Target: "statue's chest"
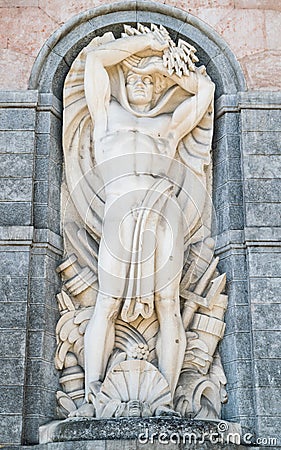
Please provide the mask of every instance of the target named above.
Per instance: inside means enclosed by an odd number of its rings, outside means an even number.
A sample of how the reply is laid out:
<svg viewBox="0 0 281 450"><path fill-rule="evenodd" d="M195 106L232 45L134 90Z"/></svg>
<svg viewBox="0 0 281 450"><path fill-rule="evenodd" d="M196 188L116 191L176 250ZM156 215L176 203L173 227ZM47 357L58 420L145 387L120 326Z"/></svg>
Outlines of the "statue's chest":
<svg viewBox="0 0 281 450"><path fill-rule="evenodd" d="M168 128L168 122L170 119L167 115L163 115L156 117L139 117L126 110L119 105L115 101L109 106L108 117L108 132L110 133L118 131L130 131L137 132L151 136L151 138L155 139L163 137L166 137L166 133Z"/></svg>

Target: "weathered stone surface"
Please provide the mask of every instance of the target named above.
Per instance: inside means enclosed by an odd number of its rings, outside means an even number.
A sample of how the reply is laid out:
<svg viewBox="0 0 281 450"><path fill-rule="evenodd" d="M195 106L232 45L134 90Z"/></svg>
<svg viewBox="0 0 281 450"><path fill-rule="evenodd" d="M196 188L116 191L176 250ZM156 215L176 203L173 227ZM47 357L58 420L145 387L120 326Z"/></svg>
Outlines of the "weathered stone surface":
<svg viewBox="0 0 281 450"><path fill-rule="evenodd" d="M0 298L0 302L4 301L7 302L11 302L26 301L27 297L28 289L28 279L23 277L19 277L17 278L15 274L11 273L4 276L2 275L0 278L0 291L1 293ZM18 274L21 275L23 274Z"/></svg>
<svg viewBox="0 0 281 450"><path fill-rule="evenodd" d="M252 314L252 330L265 330L280 331L280 323L279 319L281 312L281 303L274 305L274 309L270 304L253 304L251 308Z"/></svg>
<svg viewBox="0 0 281 450"><path fill-rule="evenodd" d="M41 387L51 389L58 388L58 383L59 373L55 368L53 362L49 362L42 359L36 358L30 358L28 361L28 371L27 386L37 386L37 388ZM54 396L53 398L55 403Z"/></svg>
<svg viewBox="0 0 281 450"><path fill-rule="evenodd" d="M53 137L57 137L61 136L61 120L51 112L49 111L41 111L37 113L37 120L36 125L37 123L36 132L39 134L44 134L48 133L52 135Z"/></svg>
<svg viewBox="0 0 281 450"><path fill-rule="evenodd" d="M37 138L36 151L37 155L43 156L51 158L54 162L60 163L62 160L62 154L61 139L59 136L55 137L47 133L37 134Z"/></svg>
<svg viewBox="0 0 281 450"><path fill-rule="evenodd" d="M279 50L264 50L252 55L247 55L240 59L240 62L244 73L247 80L248 88L253 90L257 88L257 87L261 90L268 91L266 90L276 91L280 91L281 85L280 77L276 78L272 76L272 67L274 67L277 73L281 71L281 61L280 63L281 51ZM263 64L266 58L267 64Z"/></svg>
<svg viewBox="0 0 281 450"><path fill-rule="evenodd" d="M0 177L6 177L4 178L13 177L19 177L21 178L32 177L33 173L33 155L28 154L28 155L23 154L19 155L10 154L1 155L1 160ZM13 151L12 147L10 151Z"/></svg>
<svg viewBox="0 0 281 450"><path fill-rule="evenodd" d="M235 158L227 158L229 152L226 152L225 156L227 159L218 163L217 165L214 165L213 172L213 184L214 188L223 184L227 181L241 181L241 161L239 157Z"/></svg>
<svg viewBox="0 0 281 450"><path fill-rule="evenodd" d="M272 131L276 132L277 131L281 131L281 110L276 109L276 110L267 109L263 110L259 109L254 109L250 110L246 109L241 111L241 125L244 133L246 131L268 132Z"/></svg>
<svg viewBox="0 0 281 450"><path fill-rule="evenodd" d="M231 253L221 255L220 258L219 268L222 272L226 272L229 281L236 280L243 280L247 279L247 266L246 255L243 254L243 251L236 250Z"/></svg>
<svg viewBox="0 0 281 450"><path fill-rule="evenodd" d="M264 359L267 365L269 360L280 357L280 347L281 331L275 330L274 332L270 331L265 331L259 330L253 332L253 346L255 353L258 358Z"/></svg>
<svg viewBox="0 0 281 450"><path fill-rule="evenodd" d="M255 391L251 388L235 388L237 389L228 390L228 398L229 398L228 402L224 408L226 414L227 412L227 417L231 417L235 418L241 416L255 417L255 407L253 395Z"/></svg>
<svg viewBox="0 0 281 450"><path fill-rule="evenodd" d="M234 3L237 8L246 9L260 9L271 10L275 10L279 11L280 9L280 5L274 0L234 0Z"/></svg>
<svg viewBox="0 0 281 450"><path fill-rule="evenodd" d="M134 418L108 419L101 421L91 418L79 418L67 419L56 424L54 428L50 429L49 442L66 442L70 440L76 441L97 439L101 440L105 438L109 441L113 439L116 441L125 439L138 439L141 444L150 443L151 436L154 434L155 443L164 432L166 437L168 437L175 433L181 436L189 436L189 433L193 433L193 437L201 438L204 432L207 440L209 434L218 432L218 422L182 419L177 417L169 418L160 418ZM42 427L42 440L47 438L44 432L44 427Z"/></svg>
<svg viewBox="0 0 281 450"><path fill-rule="evenodd" d="M0 202L0 221L1 225L11 226L14 225L30 225L32 222L32 207L31 202L13 202Z"/></svg>
<svg viewBox="0 0 281 450"><path fill-rule="evenodd" d="M0 130L6 130L10 131L15 130L27 130L33 132L35 125L35 112L33 109L23 108L11 108L7 109L0 109Z"/></svg>
<svg viewBox="0 0 281 450"><path fill-rule="evenodd" d="M260 203L254 202L252 203L246 203L245 207L246 213L246 225L252 227L264 227L262 226L268 227L272 226L273 227L279 227L280 225L281 206L279 202L274 203Z"/></svg>
<svg viewBox="0 0 281 450"><path fill-rule="evenodd" d="M232 205L234 206L229 206L225 209L221 208L216 211L216 217L217 229L214 230L216 234L222 233L229 229L234 230L240 230L243 228L244 220L244 213L242 205L240 206Z"/></svg>
<svg viewBox="0 0 281 450"><path fill-rule="evenodd" d="M272 304L280 303L280 298L281 278L267 278L263 277L259 278L252 277L250 283L251 303ZM264 259L262 255L261 260ZM274 259L274 255L273 256Z"/></svg>
<svg viewBox="0 0 281 450"><path fill-rule="evenodd" d="M0 178L0 201L8 202L9 201L31 201L32 197L32 178L24 178L20 179L14 178L15 179L9 178Z"/></svg>
<svg viewBox="0 0 281 450"><path fill-rule="evenodd" d="M250 156L244 157L244 172L245 178L257 178L276 179L276 183L281 179L279 178L281 171L281 156L277 155L264 156L260 155L252 155Z"/></svg>
<svg viewBox="0 0 281 450"><path fill-rule="evenodd" d="M1 321L1 326L3 329L7 328L22 329L26 329L26 317L27 307L26 302L22 301L23 302L17 302L1 302L1 315L3 314Z"/></svg>
<svg viewBox="0 0 281 450"><path fill-rule="evenodd" d="M269 203L273 202L278 203L280 198L280 194L279 194L281 187L281 179L277 178L273 179L271 176L270 178L265 180L261 179L256 179L246 180L244 184L245 201L250 202L254 202ZM273 166L274 168L274 161L272 161Z"/></svg>
<svg viewBox="0 0 281 450"><path fill-rule="evenodd" d="M31 56L36 57L38 51L50 34L55 30L56 26L55 20L48 15L46 15L40 8L28 7L28 16L26 16L26 6L31 6L22 4L21 7L13 7L13 14L11 14L11 10L6 3L6 8L2 6L1 11L1 21L2 23L1 28L5 27L7 35L10 36L9 47L14 51L18 53L23 53L23 42L21 36L25 35L25 42L24 46L26 54ZM21 34L14 33L14 29L21 30Z"/></svg>
<svg viewBox="0 0 281 450"><path fill-rule="evenodd" d="M1 60L0 69L1 73L0 80L0 87L2 90L7 89L26 89L28 85L28 82L31 70L34 63L34 57L21 53L12 50L8 48L0 48L0 62ZM9 77L6 76L9 72ZM9 80L7 83L7 79Z"/></svg>
<svg viewBox="0 0 281 450"><path fill-rule="evenodd" d="M231 12L230 11L221 23L216 27L220 34L228 43L235 52L238 58L244 57L245 53L250 54L254 53L265 47L265 40L263 32L264 28L264 15L262 11L249 10L245 15L245 11L234 8ZM236 38L239 33L239 39Z"/></svg>
<svg viewBox="0 0 281 450"><path fill-rule="evenodd" d="M277 247L277 252L272 247L271 252L269 249L267 252L259 251L252 251L249 255L249 270L250 276L256 278L260 277L261 278L273 277L280 278L280 251Z"/></svg>
<svg viewBox="0 0 281 450"><path fill-rule="evenodd" d="M226 209L228 205L241 205L243 201L243 194L242 185L240 181L230 181L217 188L214 192L213 200L214 204L216 210L222 209Z"/></svg>
<svg viewBox="0 0 281 450"><path fill-rule="evenodd" d="M281 17L281 9L279 4L279 11L277 7L276 10L269 10L273 8L268 7L268 8L265 12L265 23L266 41L269 49L277 50L281 50L281 47L280 40L278 40L278 33ZM271 4L267 6L272 6L272 3Z"/></svg>
<svg viewBox="0 0 281 450"><path fill-rule="evenodd" d="M48 197L49 189L49 185L47 181L36 181L34 184L34 198L36 203L47 204L48 204Z"/></svg>
<svg viewBox="0 0 281 450"><path fill-rule="evenodd" d="M26 248L25 251L3 251L1 247L0 257L1 255L0 262L0 272L2 277L8 276L13 277L23 277L27 276L29 267L29 253Z"/></svg>
<svg viewBox="0 0 281 450"><path fill-rule="evenodd" d="M25 362L25 358L3 358L1 362L0 371L0 383L2 386L15 385L23 385L25 379L24 374Z"/></svg>
<svg viewBox="0 0 281 450"><path fill-rule="evenodd" d="M35 416L46 416L51 418L56 417L56 412L55 389L51 390L52 386L40 387L39 390L37 385L35 386L27 386L25 389L25 406L27 410L27 415L31 414Z"/></svg>
<svg viewBox="0 0 281 450"><path fill-rule="evenodd" d="M4 357L8 358L13 357L20 357L24 358L25 354L26 337L26 333L25 329L21 330L9 329L1 329L0 334L0 358Z"/></svg>
<svg viewBox="0 0 281 450"><path fill-rule="evenodd" d="M34 131L0 131L0 153L29 153L33 154L34 150L35 139L35 135Z"/></svg>
<svg viewBox="0 0 281 450"><path fill-rule="evenodd" d="M231 149L232 156L235 156L235 153L233 153L233 149L235 151L236 146L232 146L232 139L235 139L234 143L237 143L237 139L239 139L238 135L240 131L240 116L236 112L224 113L221 117L216 119L214 126L214 135L215 139L214 144L222 138L226 137L228 145L226 148ZM240 153L239 147L236 151L238 152L237 157ZM226 157L221 159L227 158ZM225 154L224 150L223 151Z"/></svg>
<svg viewBox="0 0 281 450"><path fill-rule="evenodd" d="M50 333L46 331L29 330L28 335L29 357L42 357L44 360L52 362L53 360L53 356L54 350L56 346L56 341L54 333L52 335L53 330L50 330Z"/></svg>
<svg viewBox="0 0 281 450"><path fill-rule="evenodd" d="M280 135L281 135L280 131L249 131L245 132L243 131L241 135L242 139L243 150L244 154L270 155L280 155L281 151L280 140Z"/></svg>
<svg viewBox="0 0 281 450"><path fill-rule="evenodd" d="M242 281L233 280L235 281L230 281L227 285L226 289L229 297L229 307L236 305L243 305L248 304L248 283L246 280Z"/></svg>
<svg viewBox="0 0 281 450"><path fill-rule="evenodd" d="M234 333L229 333L227 326L225 334L223 341L219 344L222 352L223 362L233 362L239 360L249 360L251 357L251 336L250 331L246 332L240 332L236 334ZM237 361L236 364L240 364Z"/></svg>
<svg viewBox="0 0 281 450"><path fill-rule="evenodd" d="M252 362L249 358L248 360L239 360L239 362L234 361L229 363L225 363L224 366L227 375L228 383L227 388L227 392L237 388L249 388L253 387L252 370Z"/></svg>
<svg viewBox="0 0 281 450"><path fill-rule="evenodd" d="M41 181L46 181L50 180L52 182L57 186L60 187L61 175L61 164L54 162L51 158L40 156L41 157L37 157L36 161L35 172L35 176L36 180Z"/></svg>
<svg viewBox="0 0 281 450"><path fill-rule="evenodd" d="M31 330L38 330L42 331L47 330L54 330L59 316L57 309L55 306L52 308L40 303L31 303L29 309L30 317L29 326ZM42 298L38 300L43 300Z"/></svg>
<svg viewBox="0 0 281 450"><path fill-rule="evenodd" d="M0 394L1 398L0 409L0 419L2 416L2 414L10 414L8 415L18 414L21 410L23 406L24 390L24 386L0 386Z"/></svg>
<svg viewBox="0 0 281 450"><path fill-rule="evenodd" d="M22 422L22 417L20 414L10 415L3 414L1 417L0 438L0 442L5 445L12 444L21 445L21 440Z"/></svg>
<svg viewBox="0 0 281 450"><path fill-rule="evenodd" d="M248 332L250 328L250 316L249 309L248 305L239 305L228 308L228 309L226 313L226 318L228 325L228 330L227 328L228 333L237 332Z"/></svg>
<svg viewBox="0 0 281 450"><path fill-rule="evenodd" d="M262 416L268 415L272 417L279 416L280 414L281 388L273 387L265 387L256 389L257 405L257 415ZM280 431L276 429L276 434L278 433L280 436Z"/></svg>
<svg viewBox="0 0 281 450"><path fill-rule="evenodd" d="M254 364L255 375L256 379L256 386L262 388L261 387L275 389L273 388L281 388L281 382L280 363L280 359L271 359L269 365L267 360L263 359L261 360L256 360ZM278 339L278 333L273 332L273 336Z"/></svg>

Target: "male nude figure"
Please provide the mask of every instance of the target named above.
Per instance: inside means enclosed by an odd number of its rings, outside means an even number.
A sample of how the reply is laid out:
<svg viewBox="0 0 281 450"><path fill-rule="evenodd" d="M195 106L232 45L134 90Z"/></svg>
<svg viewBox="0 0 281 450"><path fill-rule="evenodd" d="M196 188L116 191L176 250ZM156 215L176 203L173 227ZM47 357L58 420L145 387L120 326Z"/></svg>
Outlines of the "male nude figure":
<svg viewBox="0 0 281 450"><path fill-rule="evenodd" d="M105 179L105 211L103 233L99 250L99 290L94 313L87 327L85 337L85 375L86 401L89 394L104 378L107 363L114 346L114 323L124 301L123 295L128 273L128 253L131 248L135 223L134 210L143 200L145 193L153 188L156 179L150 173L157 171L157 167L151 167L151 156L163 153L170 158L174 158L179 141L198 124L213 98L214 84L198 70L188 76L178 77L177 83L187 92L186 99L172 112L149 117L153 96L158 88L155 73L169 76L163 64L153 61L143 66L133 66L126 73L126 92L131 111L125 110L111 95L109 78L107 69L122 62L133 55L141 58L143 53L149 51L158 55L168 46L167 41L161 38L155 32L117 39L89 51L86 61L85 74L85 92L87 103L94 125L94 147L96 163L106 167ZM173 228L175 232L172 258L176 274L169 283L157 290L154 299L154 306L159 322L160 331L157 345L158 367L168 383L173 397L182 365L186 346L185 332L180 314L179 289L183 259L183 220L176 218L176 224L172 214L167 210L167 220L174 221ZM124 153L129 154L126 169L121 177L115 176L119 157L122 162ZM160 246L157 251L156 265L168 257L166 246ZM163 226L158 229L160 243L170 238L167 227ZM114 253L107 244L108 240L119 233L120 240L114 241ZM141 169L138 173L134 165L139 155L141 162ZM119 198L124 198L123 205L125 209L119 208Z"/></svg>

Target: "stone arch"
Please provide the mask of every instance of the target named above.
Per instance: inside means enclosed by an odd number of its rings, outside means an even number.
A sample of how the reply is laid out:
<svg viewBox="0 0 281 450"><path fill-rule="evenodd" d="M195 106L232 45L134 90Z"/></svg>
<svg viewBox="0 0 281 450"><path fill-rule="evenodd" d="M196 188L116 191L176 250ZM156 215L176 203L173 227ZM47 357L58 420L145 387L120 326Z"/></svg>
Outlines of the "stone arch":
<svg viewBox="0 0 281 450"><path fill-rule="evenodd" d="M70 20L54 33L43 46L36 60L31 73L29 84L29 89L37 89L41 92L53 93L60 99L64 79L73 61L81 49L94 37L110 30L118 35L121 31L124 22L134 25L138 22L162 24L170 31L173 39L182 38L187 40L196 46L201 63L207 67L208 72L217 85L216 98L223 94L231 94L245 90L245 82L241 67L230 49L223 39L209 26L201 20L182 10L149 1L126 2L104 5L81 13Z"/></svg>

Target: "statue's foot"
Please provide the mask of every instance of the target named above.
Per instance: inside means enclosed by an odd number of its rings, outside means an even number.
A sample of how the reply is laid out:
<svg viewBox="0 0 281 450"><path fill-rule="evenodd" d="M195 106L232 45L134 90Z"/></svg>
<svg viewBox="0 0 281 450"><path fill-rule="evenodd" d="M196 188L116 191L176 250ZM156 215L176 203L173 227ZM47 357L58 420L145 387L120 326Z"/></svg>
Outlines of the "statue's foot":
<svg viewBox="0 0 281 450"><path fill-rule="evenodd" d="M160 416L177 417L181 417L181 414L178 412L174 410L170 407L168 406L164 406L162 405L158 407L155 412L155 416L159 417Z"/></svg>
<svg viewBox="0 0 281 450"><path fill-rule="evenodd" d="M85 402L77 409L69 413L68 417L70 418L75 417L94 417L95 413L95 409L93 404Z"/></svg>

